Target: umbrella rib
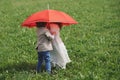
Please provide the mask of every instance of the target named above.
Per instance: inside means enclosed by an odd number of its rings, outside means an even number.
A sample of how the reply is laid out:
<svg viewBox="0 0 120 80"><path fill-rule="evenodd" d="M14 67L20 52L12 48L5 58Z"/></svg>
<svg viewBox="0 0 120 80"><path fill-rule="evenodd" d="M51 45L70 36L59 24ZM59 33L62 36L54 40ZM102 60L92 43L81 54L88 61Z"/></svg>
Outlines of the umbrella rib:
<svg viewBox="0 0 120 80"><path fill-rule="evenodd" d="M50 15L49 17L50 14L48 10L48 23L50 20Z"/></svg>

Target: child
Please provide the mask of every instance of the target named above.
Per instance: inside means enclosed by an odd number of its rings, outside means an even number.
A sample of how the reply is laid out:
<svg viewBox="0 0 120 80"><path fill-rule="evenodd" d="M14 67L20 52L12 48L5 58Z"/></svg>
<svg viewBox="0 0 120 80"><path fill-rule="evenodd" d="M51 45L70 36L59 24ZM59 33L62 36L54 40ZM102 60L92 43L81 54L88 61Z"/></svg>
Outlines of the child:
<svg viewBox="0 0 120 80"><path fill-rule="evenodd" d="M54 38L54 36L50 34L49 30L45 27L46 25L46 23L44 22L36 22L37 32L37 36L38 38L37 42L36 49L38 52L38 61L37 68L37 72L40 72L41 68L41 66L44 59L45 61L45 68L48 73L51 73L51 69L50 58L50 51L53 50L51 42Z"/></svg>
<svg viewBox="0 0 120 80"><path fill-rule="evenodd" d="M63 68L61 69L66 69L66 67L67 63L71 62L71 61L68 54L66 47L63 42L60 36L60 31L62 27L62 24L60 23L51 23L47 26L51 33L55 33L54 40L52 40L53 47L53 51L51 51L51 61L53 64L53 66L58 65L58 67Z"/></svg>

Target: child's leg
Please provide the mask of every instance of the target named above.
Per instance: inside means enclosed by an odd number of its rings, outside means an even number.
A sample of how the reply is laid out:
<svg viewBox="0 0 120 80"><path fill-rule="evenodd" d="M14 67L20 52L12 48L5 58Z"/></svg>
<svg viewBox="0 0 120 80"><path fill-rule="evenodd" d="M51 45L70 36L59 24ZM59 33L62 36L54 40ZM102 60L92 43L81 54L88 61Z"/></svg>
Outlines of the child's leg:
<svg viewBox="0 0 120 80"><path fill-rule="evenodd" d="M51 73L51 69L50 56L50 52L48 51L46 51L44 56L45 60L45 67L47 72L50 73Z"/></svg>
<svg viewBox="0 0 120 80"><path fill-rule="evenodd" d="M37 68L37 72L40 72L42 64L44 57L43 56L43 52L38 52L38 61Z"/></svg>

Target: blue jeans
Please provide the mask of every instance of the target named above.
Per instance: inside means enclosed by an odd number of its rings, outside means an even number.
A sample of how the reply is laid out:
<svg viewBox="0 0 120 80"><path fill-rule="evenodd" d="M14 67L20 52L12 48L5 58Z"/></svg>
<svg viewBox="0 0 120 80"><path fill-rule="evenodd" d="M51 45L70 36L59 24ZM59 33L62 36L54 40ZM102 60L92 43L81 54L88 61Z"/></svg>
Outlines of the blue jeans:
<svg viewBox="0 0 120 80"><path fill-rule="evenodd" d="M50 56L50 52L48 51L44 51L42 52L38 52L38 61L37 68L37 72L40 72L43 61L45 60L45 68L48 73L51 73L51 69Z"/></svg>

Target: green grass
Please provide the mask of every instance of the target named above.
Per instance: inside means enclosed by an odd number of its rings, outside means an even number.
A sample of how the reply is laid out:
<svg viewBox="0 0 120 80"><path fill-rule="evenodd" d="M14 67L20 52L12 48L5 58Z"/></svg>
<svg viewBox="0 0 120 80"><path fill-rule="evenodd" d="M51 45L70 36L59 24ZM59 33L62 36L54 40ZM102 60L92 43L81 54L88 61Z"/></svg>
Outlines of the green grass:
<svg viewBox="0 0 120 80"><path fill-rule="evenodd" d="M120 1L118 0L1 0L0 3L0 80L120 80L120 25ZM65 70L55 70L57 74L53 76L50 76L44 72L40 74L36 74L35 71L37 60L37 55L35 50L36 36L35 28L30 29L28 28L23 28L20 26L21 24L24 20L26 18L33 13L42 10L47 9L47 5L49 2L50 8L50 9L54 9L62 11L67 13L73 17L73 18L79 22L79 24L75 25L70 25L72 26L62 28L61 33L62 40L63 40L67 48L70 57L72 61L71 63L67 64L67 69Z"/></svg>

